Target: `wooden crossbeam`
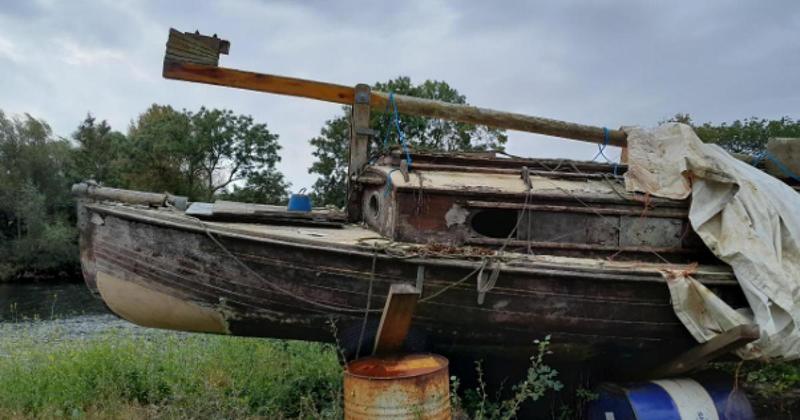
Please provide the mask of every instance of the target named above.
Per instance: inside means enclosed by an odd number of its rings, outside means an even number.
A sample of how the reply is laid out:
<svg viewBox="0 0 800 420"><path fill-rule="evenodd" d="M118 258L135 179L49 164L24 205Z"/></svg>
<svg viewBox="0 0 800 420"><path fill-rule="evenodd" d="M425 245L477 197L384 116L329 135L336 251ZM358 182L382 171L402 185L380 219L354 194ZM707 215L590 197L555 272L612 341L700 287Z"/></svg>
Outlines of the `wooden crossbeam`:
<svg viewBox="0 0 800 420"><path fill-rule="evenodd" d="M374 354L381 355L395 353L401 351L410 327L416 304L420 294L416 287L406 284L392 284L385 304L375 339L374 350Z"/></svg>
<svg viewBox="0 0 800 420"><path fill-rule="evenodd" d="M668 377L680 375L686 373L736 349L758 339L760 336L759 328L755 325L740 325L719 334L710 340L695 347L680 355L671 361L653 370L648 376L654 378Z"/></svg>
<svg viewBox="0 0 800 420"><path fill-rule="evenodd" d="M172 30L167 46L167 54L164 61L163 74L164 78L203 83L284 95L301 97L348 105L352 105L355 100L355 91L353 87L323 82L239 70L217 66L213 57L205 57L213 49L201 48L202 54L192 55L192 49L184 49L180 55L172 54L176 42L189 43L193 41L186 37L198 37L193 34L185 34ZM466 123L542 134L589 142L623 147L627 145L627 134L620 130L606 130L601 127L591 126L552 119L494 110L462 104L456 104L401 95L393 95L399 113L438 118ZM389 101L389 93L371 91L369 105L372 109L383 111Z"/></svg>

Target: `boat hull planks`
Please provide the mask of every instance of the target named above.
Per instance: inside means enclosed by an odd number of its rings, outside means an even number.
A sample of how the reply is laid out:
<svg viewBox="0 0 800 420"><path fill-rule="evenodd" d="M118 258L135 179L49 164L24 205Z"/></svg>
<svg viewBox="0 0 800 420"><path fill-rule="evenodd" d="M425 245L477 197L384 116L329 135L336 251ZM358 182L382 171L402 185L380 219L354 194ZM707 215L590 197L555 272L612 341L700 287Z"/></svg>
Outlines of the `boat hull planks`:
<svg viewBox="0 0 800 420"><path fill-rule="evenodd" d="M667 285L655 267L621 263L592 265L581 259L562 259L507 262L501 265L497 283L478 305L475 274L458 283L481 266L481 258L397 258L358 239L371 231L357 228L308 231L296 228L201 222L176 211L130 206L83 203L79 209L82 263L87 284L121 317L143 326L238 335L335 342L337 333L362 324L371 278L373 283L370 308L381 308L392 283L415 284L420 266L424 266L423 293L414 318L414 329L426 336L431 350L444 353L465 351L508 356L533 354L536 340L550 334L557 357L573 361L595 359L630 361L646 353L649 361L663 360L696 344L672 311ZM700 271L697 276L729 302L742 302L741 292L731 274L722 270Z"/></svg>

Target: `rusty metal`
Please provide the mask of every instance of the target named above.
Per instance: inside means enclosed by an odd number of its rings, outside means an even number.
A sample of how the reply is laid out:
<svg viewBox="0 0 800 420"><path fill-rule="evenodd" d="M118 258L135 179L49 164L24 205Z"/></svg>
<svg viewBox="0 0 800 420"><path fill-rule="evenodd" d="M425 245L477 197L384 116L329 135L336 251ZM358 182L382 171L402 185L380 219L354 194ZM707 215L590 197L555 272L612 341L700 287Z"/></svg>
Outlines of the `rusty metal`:
<svg viewBox="0 0 800 420"><path fill-rule="evenodd" d="M390 357L367 357L349 363L344 376L344 418L352 420L381 419L451 419L450 411L448 361L442 356L431 354L412 354Z"/></svg>

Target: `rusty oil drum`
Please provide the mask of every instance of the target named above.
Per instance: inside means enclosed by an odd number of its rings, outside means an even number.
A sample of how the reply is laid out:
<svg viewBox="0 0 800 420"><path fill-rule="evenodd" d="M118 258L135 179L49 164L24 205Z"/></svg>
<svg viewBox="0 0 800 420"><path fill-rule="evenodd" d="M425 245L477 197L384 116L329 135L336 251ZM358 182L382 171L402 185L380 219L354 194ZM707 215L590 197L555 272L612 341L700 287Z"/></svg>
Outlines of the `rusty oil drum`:
<svg viewBox="0 0 800 420"><path fill-rule="evenodd" d="M373 356L359 359L349 363L344 376L344 419L451 419L449 389L448 360L442 356L431 354L410 354L387 357L379 357Z"/></svg>

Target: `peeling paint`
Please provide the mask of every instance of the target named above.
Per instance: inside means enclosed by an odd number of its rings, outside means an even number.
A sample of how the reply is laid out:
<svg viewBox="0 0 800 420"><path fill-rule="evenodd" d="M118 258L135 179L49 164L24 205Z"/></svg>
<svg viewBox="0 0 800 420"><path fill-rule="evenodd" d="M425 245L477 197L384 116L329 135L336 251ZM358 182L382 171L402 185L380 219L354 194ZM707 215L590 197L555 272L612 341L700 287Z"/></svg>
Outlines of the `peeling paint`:
<svg viewBox="0 0 800 420"><path fill-rule="evenodd" d="M92 213L91 219L91 223L98 226L102 226L104 223L104 218L100 215L96 213Z"/></svg>
<svg viewBox="0 0 800 420"><path fill-rule="evenodd" d="M447 212L445 215L445 221L448 228L454 225L463 225L466 221L466 220L470 212L457 204L454 204Z"/></svg>

